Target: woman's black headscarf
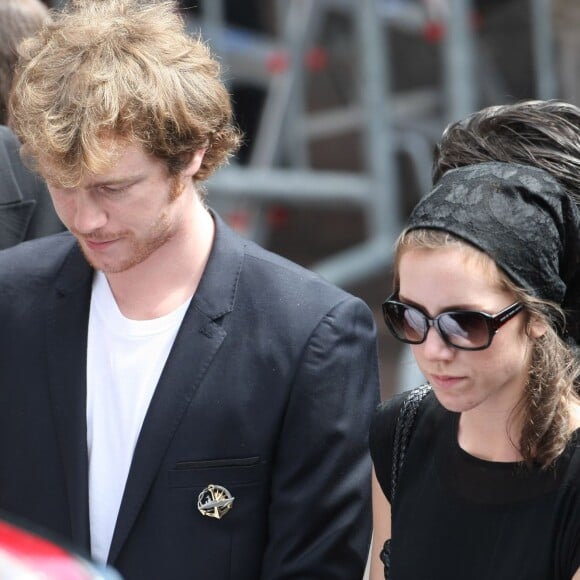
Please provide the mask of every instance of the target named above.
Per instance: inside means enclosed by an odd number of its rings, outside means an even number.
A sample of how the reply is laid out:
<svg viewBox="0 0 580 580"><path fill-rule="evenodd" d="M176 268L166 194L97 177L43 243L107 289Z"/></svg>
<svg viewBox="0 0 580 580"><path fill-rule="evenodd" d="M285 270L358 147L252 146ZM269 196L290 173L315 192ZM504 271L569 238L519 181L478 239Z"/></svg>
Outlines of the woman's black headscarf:
<svg viewBox="0 0 580 580"><path fill-rule="evenodd" d="M567 314L567 333L580 345L580 210L559 182L544 170L531 166L508 163L491 162L472 165L448 171L429 194L422 198L412 212L407 229L429 228L446 231L470 243L491 257L500 268L516 283L535 297L557 302Z"/></svg>

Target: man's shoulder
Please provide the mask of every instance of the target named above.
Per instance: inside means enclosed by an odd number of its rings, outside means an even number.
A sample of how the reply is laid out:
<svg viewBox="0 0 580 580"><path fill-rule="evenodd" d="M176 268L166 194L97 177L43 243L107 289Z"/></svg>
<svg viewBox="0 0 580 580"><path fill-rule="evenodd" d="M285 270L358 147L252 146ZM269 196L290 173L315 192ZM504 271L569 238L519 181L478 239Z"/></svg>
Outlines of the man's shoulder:
<svg viewBox="0 0 580 580"><path fill-rule="evenodd" d="M247 242L245 250L245 265L248 269L248 273L252 275L258 272L266 279L277 285L283 285L284 291L298 290L314 292L313 298L320 294L340 301L352 296L345 290L337 286L314 271L281 255L252 242Z"/></svg>
<svg viewBox="0 0 580 580"><path fill-rule="evenodd" d="M235 232L225 224L218 215L214 214L217 226L215 242L198 294L198 301L206 306L208 312L225 312L236 303L244 305L243 311L255 320L277 320L289 327L299 326L302 330L319 321L337 308L350 312L349 316L372 316L368 307L359 299L326 280L316 273L260 246Z"/></svg>
<svg viewBox="0 0 580 580"><path fill-rule="evenodd" d="M288 329L300 320L302 325L306 321L314 325L328 316L332 318L337 317L344 321L344 316L357 318L361 316L370 321L372 316L369 306L361 299L327 280L317 273L286 258L252 243L247 243L239 289L241 296L260 296L259 301L272 316L288 320Z"/></svg>

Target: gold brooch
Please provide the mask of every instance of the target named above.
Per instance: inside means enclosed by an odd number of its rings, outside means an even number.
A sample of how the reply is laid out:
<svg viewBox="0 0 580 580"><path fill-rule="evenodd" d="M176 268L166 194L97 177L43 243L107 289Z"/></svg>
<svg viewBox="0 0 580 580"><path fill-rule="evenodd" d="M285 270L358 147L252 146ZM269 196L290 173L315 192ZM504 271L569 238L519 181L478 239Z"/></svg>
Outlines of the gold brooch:
<svg viewBox="0 0 580 580"><path fill-rule="evenodd" d="M231 510L235 498L231 494L225 487L218 485L210 484L199 494L197 504L198 511L203 515L217 519L224 517Z"/></svg>

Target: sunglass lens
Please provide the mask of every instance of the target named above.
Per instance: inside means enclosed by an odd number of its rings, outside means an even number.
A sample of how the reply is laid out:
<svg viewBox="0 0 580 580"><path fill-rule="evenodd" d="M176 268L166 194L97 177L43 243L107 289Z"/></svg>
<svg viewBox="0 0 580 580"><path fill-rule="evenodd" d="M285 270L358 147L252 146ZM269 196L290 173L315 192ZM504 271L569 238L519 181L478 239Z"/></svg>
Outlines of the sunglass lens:
<svg viewBox="0 0 580 580"><path fill-rule="evenodd" d="M387 324L396 338L407 342L416 343L422 342L425 336L426 327L426 323L424 315L416 309L397 303L389 302L385 304L384 312Z"/></svg>
<svg viewBox="0 0 580 580"><path fill-rule="evenodd" d="M408 340L412 342L422 342L425 337L427 327L424 315L419 311L410 307L403 308L403 325L405 337Z"/></svg>
<svg viewBox="0 0 580 580"><path fill-rule="evenodd" d="M474 312L457 312L442 315L439 319L439 328L442 334L445 336L449 343L460 348L469 349L475 349L485 347L489 342L489 331L484 317Z"/></svg>

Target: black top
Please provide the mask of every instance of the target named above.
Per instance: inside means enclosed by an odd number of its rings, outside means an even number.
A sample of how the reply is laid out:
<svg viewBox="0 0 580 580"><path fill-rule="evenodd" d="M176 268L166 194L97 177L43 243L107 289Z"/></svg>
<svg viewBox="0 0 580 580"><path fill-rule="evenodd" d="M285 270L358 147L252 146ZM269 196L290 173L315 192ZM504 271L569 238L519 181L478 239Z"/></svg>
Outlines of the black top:
<svg viewBox="0 0 580 580"><path fill-rule="evenodd" d="M459 447L457 437L459 414L447 411L438 402L433 393L429 393L420 408L398 485L396 502L392 509L391 579L396 580L570 580L580 566L580 429L576 433L553 469L547 471L527 470L519 463L500 463L485 461L471 456ZM386 496L390 498L391 463L392 447L396 418L405 393L381 405L375 414L370 435L370 448L378 480Z"/></svg>

